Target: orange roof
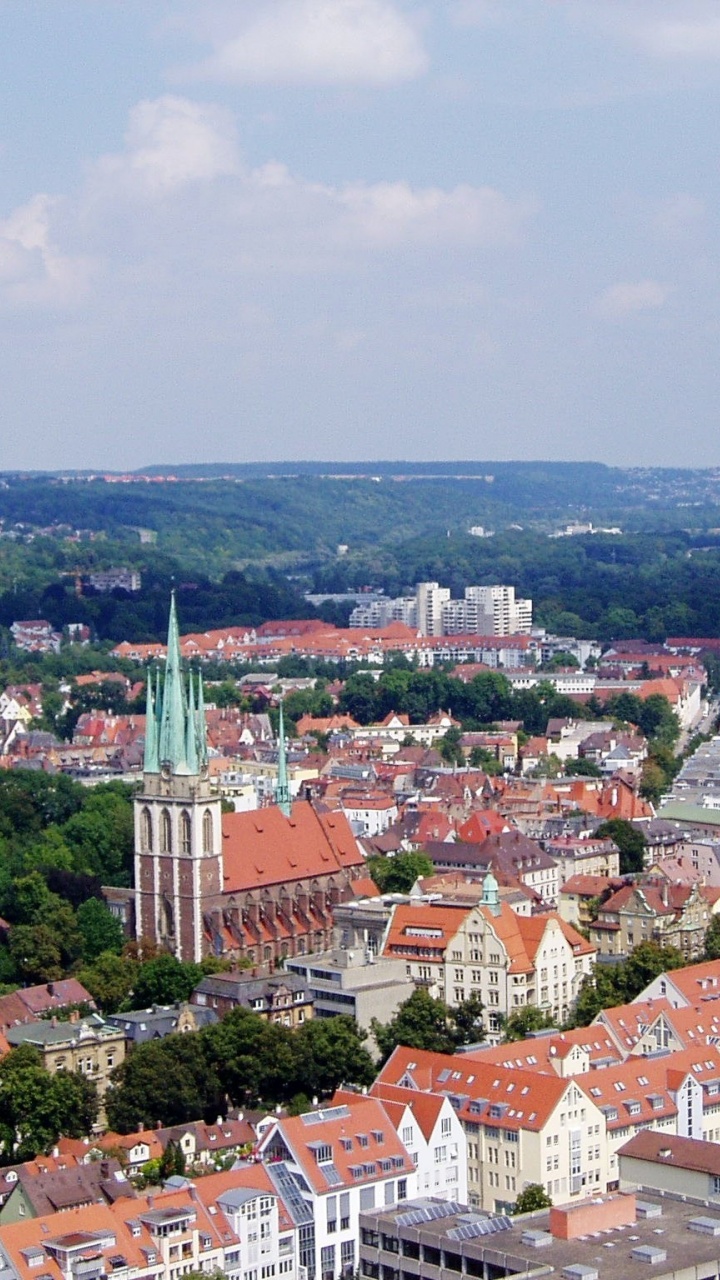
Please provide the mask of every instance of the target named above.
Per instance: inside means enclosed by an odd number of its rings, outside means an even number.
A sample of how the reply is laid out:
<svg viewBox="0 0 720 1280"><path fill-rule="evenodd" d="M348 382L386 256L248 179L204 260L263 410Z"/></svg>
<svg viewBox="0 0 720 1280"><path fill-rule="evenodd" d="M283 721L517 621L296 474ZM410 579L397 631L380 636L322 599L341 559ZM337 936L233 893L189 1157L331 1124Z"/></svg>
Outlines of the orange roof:
<svg viewBox="0 0 720 1280"><path fill-rule="evenodd" d="M467 906L449 906L424 903L396 905L383 952L390 956L398 956L422 952L422 959L442 963L447 946L463 924L468 914Z"/></svg>
<svg viewBox="0 0 720 1280"><path fill-rule="evenodd" d="M343 870L351 872L365 863L345 816L340 812L318 813L308 801L296 801L292 807L291 815L288 819L279 807L274 805L261 810L224 814L222 819L223 835L224 882L223 891L229 893L333 874Z"/></svg>
<svg viewBox="0 0 720 1280"><path fill-rule="evenodd" d="M458 1114L462 1120L507 1129L528 1129L535 1131L541 1130L573 1081L533 1070L509 1069L497 1064L482 1061L479 1055L462 1054L454 1056L398 1046L381 1070L377 1080L383 1085L392 1084L415 1091L434 1092L458 1099Z"/></svg>
<svg viewBox="0 0 720 1280"><path fill-rule="evenodd" d="M426 1141L430 1140L436 1127L445 1099L439 1094L412 1091L377 1080L371 1087L370 1095L380 1099L384 1108L394 1121L397 1130L400 1124L395 1123L395 1117L401 1120L403 1112L409 1107Z"/></svg>
<svg viewBox="0 0 720 1280"><path fill-rule="evenodd" d="M387 1176L378 1162L388 1160L393 1162L395 1172L412 1173L414 1166L380 1101L375 1097L356 1095L350 1106L348 1096L343 1092L343 1103L311 1113L312 1119L302 1115L280 1119L274 1128L269 1130L259 1145L261 1153L271 1156L278 1139L289 1151L310 1186L316 1193L335 1192L342 1187L375 1182ZM320 1146L330 1148L334 1174L331 1183L316 1156Z"/></svg>

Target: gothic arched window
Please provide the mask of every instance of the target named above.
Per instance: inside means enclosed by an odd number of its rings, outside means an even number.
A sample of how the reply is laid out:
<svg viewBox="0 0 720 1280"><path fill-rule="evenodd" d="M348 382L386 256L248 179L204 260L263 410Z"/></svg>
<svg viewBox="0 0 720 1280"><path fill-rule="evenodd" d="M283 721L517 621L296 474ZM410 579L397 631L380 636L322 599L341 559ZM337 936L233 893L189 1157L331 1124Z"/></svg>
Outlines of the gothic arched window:
<svg viewBox="0 0 720 1280"><path fill-rule="evenodd" d="M190 816L187 811L182 811L180 815L180 826L179 835L181 852L187 854L191 853L191 821Z"/></svg>
<svg viewBox="0 0 720 1280"><path fill-rule="evenodd" d="M152 852L152 821L150 811L146 806L141 812L140 821L140 844L142 852Z"/></svg>
<svg viewBox="0 0 720 1280"><path fill-rule="evenodd" d="M213 820L210 810L206 810L203 815L202 829L203 835L203 849L204 853L211 853L213 850Z"/></svg>
<svg viewBox="0 0 720 1280"><path fill-rule="evenodd" d="M162 809L160 816L160 850L163 854L172 852L172 833L170 812L166 809Z"/></svg>

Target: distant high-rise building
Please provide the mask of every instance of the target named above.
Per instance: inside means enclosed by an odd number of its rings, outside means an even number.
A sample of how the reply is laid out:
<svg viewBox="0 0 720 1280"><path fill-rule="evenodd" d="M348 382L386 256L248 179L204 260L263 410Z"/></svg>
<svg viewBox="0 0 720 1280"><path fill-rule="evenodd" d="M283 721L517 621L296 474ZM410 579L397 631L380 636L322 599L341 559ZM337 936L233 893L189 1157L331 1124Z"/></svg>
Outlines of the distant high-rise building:
<svg viewBox="0 0 720 1280"><path fill-rule="evenodd" d="M438 582L420 582L416 588L417 616L417 626L422 636L441 636L443 632L443 607L450 599L450 590L439 586Z"/></svg>

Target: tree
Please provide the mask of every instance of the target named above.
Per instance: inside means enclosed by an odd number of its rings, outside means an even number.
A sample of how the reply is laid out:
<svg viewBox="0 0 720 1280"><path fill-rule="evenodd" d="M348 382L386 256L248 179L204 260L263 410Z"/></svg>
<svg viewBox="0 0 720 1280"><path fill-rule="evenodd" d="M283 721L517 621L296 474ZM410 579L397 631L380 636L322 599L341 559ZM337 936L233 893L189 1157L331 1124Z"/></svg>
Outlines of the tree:
<svg viewBox="0 0 720 1280"><path fill-rule="evenodd" d="M389 857L380 855L369 858L367 862L367 868L374 882L382 893L409 893L418 878L432 876L434 872L433 863L426 854L415 851L404 851Z"/></svg>
<svg viewBox="0 0 720 1280"><path fill-rule="evenodd" d="M105 903L95 898L91 898L79 906L76 913L77 924L82 938L82 957L84 961L91 962L104 953L111 952L120 955L125 940L121 922L110 911Z"/></svg>
<svg viewBox="0 0 720 1280"><path fill-rule="evenodd" d="M711 920L705 935L705 939L704 960L708 961L720 959L720 916L714 915Z"/></svg>
<svg viewBox="0 0 720 1280"><path fill-rule="evenodd" d="M51 1075L43 1068L40 1052L31 1045L21 1045L9 1053L0 1063L0 1135L3 1156L7 1159L26 1160L51 1149L60 1135L77 1138L85 1137L91 1130L98 1113L98 1096L95 1084L81 1074L61 1071Z"/></svg>
<svg viewBox="0 0 720 1280"><path fill-rule="evenodd" d="M184 1123L202 1116L211 1119L224 1111L223 1091L206 1053L202 1034L180 1035L175 1034L158 1041L151 1041L140 1045L114 1070L112 1083L106 1095L106 1104L109 1126L120 1133L130 1133L141 1127L153 1127L159 1122L166 1126Z"/></svg>
<svg viewBox="0 0 720 1280"><path fill-rule="evenodd" d="M532 1032L552 1028L557 1025L551 1015L536 1006L528 1005L509 1014L503 1023L503 1041L508 1042L524 1039Z"/></svg>
<svg viewBox="0 0 720 1280"><path fill-rule="evenodd" d="M339 1015L328 1019L310 1019L295 1032L294 1045L298 1058L298 1085L314 1096L329 1096L341 1084L370 1085L376 1073L373 1061L363 1042L365 1035L350 1016Z"/></svg>
<svg viewBox="0 0 720 1280"><path fill-rule="evenodd" d="M91 965L80 970L77 977L89 992L106 1015L117 1012L126 1003L135 983L138 971L138 964L131 959L111 952L104 952L96 957Z"/></svg>
<svg viewBox="0 0 720 1280"><path fill-rule="evenodd" d="M642 871L644 866L645 840L642 832L625 819L613 818L601 823L595 833L596 837L604 839L611 839L616 845L619 851L620 874L631 874Z"/></svg>
<svg viewBox="0 0 720 1280"><path fill-rule="evenodd" d="M456 1047L451 1009L441 1000L431 997L425 987L418 987L400 1007L394 1017L386 1024L380 1024L377 1019L372 1019L371 1028L383 1059L387 1059L398 1045L444 1053L453 1053Z"/></svg>
<svg viewBox="0 0 720 1280"><path fill-rule="evenodd" d="M280 1024L270 1023L244 1007L234 1008L220 1023L206 1029L201 1033L208 1061L216 1073L223 1092L233 1104L257 1104L261 1099L269 1103L281 1101L299 1091L298 1078L301 1074L293 1032Z"/></svg>
<svg viewBox="0 0 720 1280"><path fill-rule="evenodd" d="M472 992L470 996L451 1011L454 1025L454 1037L456 1046L474 1044L485 1039L484 1012L484 1006L477 992Z"/></svg>
<svg viewBox="0 0 720 1280"><path fill-rule="evenodd" d="M156 1004L169 1004L187 1000L202 976L200 967L191 963L183 963L169 953L163 953L141 965L137 978L134 995L137 1008L144 1008Z"/></svg>
<svg viewBox="0 0 720 1280"><path fill-rule="evenodd" d="M552 1200L542 1185L537 1183L531 1183L524 1187L519 1194L511 1211L514 1216L532 1212L552 1207Z"/></svg>

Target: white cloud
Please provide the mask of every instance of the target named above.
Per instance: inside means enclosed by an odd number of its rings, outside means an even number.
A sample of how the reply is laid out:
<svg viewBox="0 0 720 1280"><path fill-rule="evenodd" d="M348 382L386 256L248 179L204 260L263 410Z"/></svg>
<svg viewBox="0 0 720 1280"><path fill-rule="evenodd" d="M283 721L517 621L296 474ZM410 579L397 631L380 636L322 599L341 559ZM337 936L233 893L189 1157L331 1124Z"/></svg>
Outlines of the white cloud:
<svg viewBox="0 0 720 1280"><path fill-rule="evenodd" d="M416 25L389 0L258 0L238 14L239 30L216 41L214 53L193 67L175 72L175 77L235 83L256 83L370 85L388 85L413 79L427 70L428 60Z"/></svg>
<svg viewBox="0 0 720 1280"><path fill-rule="evenodd" d="M512 198L494 188L461 184L449 189L398 182L323 184L293 173L278 160L251 168L239 156L231 113L182 98L166 96L134 107L122 152L101 157L88 171L85 182L75 194L57 198L39 195L0 224L0 297L12 304L34 302L40 307L82 295L83 290L100 305L122 297L129 305L177 312L178 299L201 291L205 307L241 305L238 290L259 288L265 278L273 289L285 278L304 275L321 282L377 263L382 278L395 267L431 270L442 257L516 245L536 208L529 198ZM355 324L341 326L354 332Z"/></svg>
<svg viewBox="0 0 720 1280"><path fill-rule="evenodd" d="M21 305L63 307L79 302L85 294L93 266L90 258L65 254L53 243L51 235L51 217L61 202L39 193L31 201L15 210L10 217L0 223L0 294L8 302Z"/></svg>
<svg viewBox="0 0 720 1280"><path fill-rule="evenodd" d="M665 304L670 292L668 287L654 280L648 279L635 282L619 282L605 289L596 300L593 308L596 314L604 319L615 320L640 312L659 309Z"/></svg>
<svg viewBox="0 0 720 1280"><path fill-rule="evenodd" d="M335 193L334 198L345 213L340 232L356 241L380 248L422 244L510 243L517 238L523 223L534 209L530 202L511 200L495 189L460 185L448 191L437 188L413 189L408 183L381 183L370 186L351 185Z"/></svg>
<svg viewBox="0 0 720 1280"><path fill-rule="evenodd" d="M104 157L98 163L96 173L103 182L109 178L151 193L164 194L194 183L206 183L237 172L238 160L234 121L230 112L213 105L197 103L181 97L166 95L158 99L142 101L132 109L124 153Z"/></svg>

